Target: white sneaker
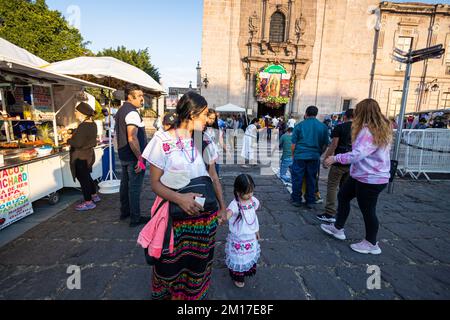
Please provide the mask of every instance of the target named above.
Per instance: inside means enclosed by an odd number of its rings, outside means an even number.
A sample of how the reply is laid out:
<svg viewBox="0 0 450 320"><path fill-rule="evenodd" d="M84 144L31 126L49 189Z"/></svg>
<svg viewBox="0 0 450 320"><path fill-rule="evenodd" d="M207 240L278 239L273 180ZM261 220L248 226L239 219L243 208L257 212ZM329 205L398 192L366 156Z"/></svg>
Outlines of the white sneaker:
<svg viewBox="0 0 450 320"><path fill-rule="evenodd" d="M344 229L339 230L333 225L335 224L322 224L321 227L322 230L328 234L333 236L337 239L342 240L346 240L346 236L344 232Z"/></svg>
<svg viewBox="0 0 450 320"><path fill-rule="evenodd" d="M362 254L369 254L378 255L382 253L382 252L379 246L378 247L378 243L375 245L372 244L366 240L364 240L360 242L355 244L353 244L349 247L355 251Z"/></svg>

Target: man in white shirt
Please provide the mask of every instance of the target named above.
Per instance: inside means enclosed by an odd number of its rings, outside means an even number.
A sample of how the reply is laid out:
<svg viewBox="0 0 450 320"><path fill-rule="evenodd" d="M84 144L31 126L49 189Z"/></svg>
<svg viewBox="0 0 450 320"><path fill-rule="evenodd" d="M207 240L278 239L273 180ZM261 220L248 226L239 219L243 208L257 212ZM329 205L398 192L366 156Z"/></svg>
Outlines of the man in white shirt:
<svg viewBox="0 0 450 320"><path fill-rule="evenodd" d="M288 121L288 127L290 128L294 128L296 124L296 120L292 117L292 114L290 118Z"/></svg>
<svg viewBox="0 0 450 320"><path fill-rule="evenodd" d="M279 123L279 119L275 117L274 119L273 117L272 125L275 127L273 128L277 128L277 127Z"/></svg>
<svg viewBox="0 0 450 320"><path fill-rule="evenodd" d="M146 146L147 141L144 124L143 120L138 110L144 104L144 95L142 90L136 85L128 85L125 91L125 95L127 100L118 111L116 115L116 132L119 158L122 166L122 174L120 190L121 214L120 219L124 220L130 217L130 227L135 227L146 223L150 220L141 216L140 203L140 197L145 171L145 165L141 155Z"/></svg>

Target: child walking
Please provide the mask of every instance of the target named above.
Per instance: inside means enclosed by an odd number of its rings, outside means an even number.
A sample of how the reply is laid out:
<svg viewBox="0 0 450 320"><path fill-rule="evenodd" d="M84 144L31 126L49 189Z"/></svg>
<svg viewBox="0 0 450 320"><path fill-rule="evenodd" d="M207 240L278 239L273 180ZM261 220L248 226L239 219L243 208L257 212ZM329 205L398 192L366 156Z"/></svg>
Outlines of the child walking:
<svg viewBox="0 0 450 320"><path fill-rule="evenodd" d="M235 198L228 207L227 212L227 218L229 222L229 232L225 249L226 255L226 263L231 277L237 287L242 288L245 286L245 277L255 276L257 262L260 256L260 246L258 240L260 240L258 218L255 211L258 210L260 203L253 195L255 185L251 175L243 174L237 177L234 184L234 194Z"/></svg>

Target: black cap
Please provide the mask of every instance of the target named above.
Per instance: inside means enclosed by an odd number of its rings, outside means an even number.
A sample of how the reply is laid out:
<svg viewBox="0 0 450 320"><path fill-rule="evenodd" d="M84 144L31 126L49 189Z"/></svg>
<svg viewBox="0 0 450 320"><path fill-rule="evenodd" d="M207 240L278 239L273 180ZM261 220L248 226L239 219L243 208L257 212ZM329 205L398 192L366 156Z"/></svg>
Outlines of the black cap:
<svg viewBox="0 0 450 320"><path fill-rule="evenodd" d="M90 105L84 102L81 102L76 108L76 110L83 114L87 116L92 116L96 113L95 112L91 107Z"/></svg>

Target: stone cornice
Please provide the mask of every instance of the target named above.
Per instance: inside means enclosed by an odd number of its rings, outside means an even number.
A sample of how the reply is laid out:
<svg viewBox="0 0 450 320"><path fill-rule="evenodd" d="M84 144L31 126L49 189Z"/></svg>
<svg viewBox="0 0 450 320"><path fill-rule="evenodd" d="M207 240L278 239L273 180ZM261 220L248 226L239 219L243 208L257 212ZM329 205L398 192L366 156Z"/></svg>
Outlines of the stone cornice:
<svg viewBox="0 0 450 320"><path fill-rule="evenodd" d="M409 2L407 3L399 3L387 2L385 1L380 3L381 12L386 12L402 14L413 14L428 15L433 14L436 9L436 14L446 15L450 15L450 5L446 5L442 4L434 5L430 4Z"/></svg>
<svg viewBox="0 0 450 320"><path fill-rule="evenodd" d="M247 57L243 57L242 60L244 62L252 61L253 62L259 62L266 63L273 62L276 58L280 63L285 64L294 64L292 63L301 64L305 64L309 62L309 59L301 58L297 59L293 59L277 57L272 57L252 56L248 57L247 55Z"/></svg>

